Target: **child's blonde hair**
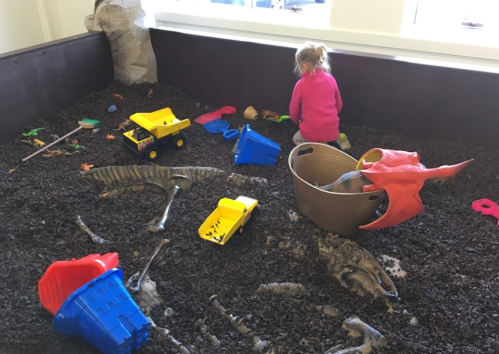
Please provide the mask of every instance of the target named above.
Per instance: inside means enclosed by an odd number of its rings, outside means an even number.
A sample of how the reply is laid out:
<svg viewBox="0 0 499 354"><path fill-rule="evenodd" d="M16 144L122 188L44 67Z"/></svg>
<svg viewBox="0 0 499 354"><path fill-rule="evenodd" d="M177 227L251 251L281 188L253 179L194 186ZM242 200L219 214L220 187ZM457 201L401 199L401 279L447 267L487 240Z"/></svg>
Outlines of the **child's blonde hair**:
<svg viewBox="0 0 499 354"><path fill-rule="evenodd" d="M330 67L329 63L328 50L324 44L315 42L307 41L302 47L298 49L295 56L296 61L296 65L295 72L300 73L299 68L301 64L306 64L312 72L321 67L325 72L330 73Z"/></svg>

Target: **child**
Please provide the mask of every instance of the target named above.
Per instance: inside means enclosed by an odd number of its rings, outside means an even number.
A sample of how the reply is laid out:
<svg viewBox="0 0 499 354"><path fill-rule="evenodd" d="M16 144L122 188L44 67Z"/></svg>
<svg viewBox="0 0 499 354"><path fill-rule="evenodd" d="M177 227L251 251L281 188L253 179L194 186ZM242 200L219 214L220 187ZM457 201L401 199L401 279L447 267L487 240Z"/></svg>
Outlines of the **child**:
<svg viewBox="0 0 499 354"><path fill-rule="evenodd" d="M339 119L338 115L342 107L342 101L336 81L330 73L327 48L323 44L311 42L306 42L304 46L296 51L296 70L302 77L295 85L289 109L291 120L299 126L299 131L293 136L293 142L298 145L305 142L316 142L332 144L337 143L344 151L351 147L345 134L339 132Z"/></svg>

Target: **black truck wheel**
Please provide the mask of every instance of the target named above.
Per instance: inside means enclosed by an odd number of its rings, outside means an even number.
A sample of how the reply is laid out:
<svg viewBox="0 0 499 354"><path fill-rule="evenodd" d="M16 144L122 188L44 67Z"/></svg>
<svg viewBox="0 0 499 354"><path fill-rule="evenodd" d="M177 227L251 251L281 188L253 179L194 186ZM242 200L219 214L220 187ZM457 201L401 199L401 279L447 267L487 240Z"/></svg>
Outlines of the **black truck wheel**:
<svg viewBox="0 0 499 354"><path fill-rule="evenodd" d="M186 140L185 136L183 133L179 133L173 137L173 139L172 144L173 142L173 147L177 149L181 149L185 146Z"/></svg>
<svg viewBox="0 0 499 354"><path fill-rule="evenodd" d="M158 159L159 155L159 147L157 146L153 146L148 149L147 150L145 154L146 159L150 161L154 161Z"/></svg>

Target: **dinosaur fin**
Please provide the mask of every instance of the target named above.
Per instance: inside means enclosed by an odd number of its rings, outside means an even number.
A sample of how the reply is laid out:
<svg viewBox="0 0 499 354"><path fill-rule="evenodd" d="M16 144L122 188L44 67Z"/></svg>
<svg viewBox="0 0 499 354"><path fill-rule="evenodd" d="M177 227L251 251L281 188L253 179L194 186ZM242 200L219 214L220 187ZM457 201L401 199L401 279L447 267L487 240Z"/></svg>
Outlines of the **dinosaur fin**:
<svg viewBox="0 0 499 354"><path fill-rule="evenodd" d="M418 183L413 186L412 191L407 191L407 187L397 183L388 184L384 187L389 199L389 204L388 209L385 214L376 220L366 225L361 226L358 228L365 230L371 230L385 228L399 224L413 217L423 211L423 205L419 196L419 192L423 185L424 181L418 181ZM365 186L364 192L368 191L369 187L373 188L373 185Z"/></svg>

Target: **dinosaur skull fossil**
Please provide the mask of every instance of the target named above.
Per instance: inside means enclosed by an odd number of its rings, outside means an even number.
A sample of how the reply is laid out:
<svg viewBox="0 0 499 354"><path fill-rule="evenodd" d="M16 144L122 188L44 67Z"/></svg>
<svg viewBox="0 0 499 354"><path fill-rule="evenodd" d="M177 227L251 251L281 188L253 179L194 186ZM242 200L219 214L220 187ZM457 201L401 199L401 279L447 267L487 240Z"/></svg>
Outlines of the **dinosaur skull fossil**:
<svg viewBox="0 0 499 354"><path fill-rule="evenodd" d="M388 300L398 300L398 294L397 289L389 277L369 252L354 242L347 239L341 238L336 235L328 234L324 239L319 240L319 255L327 260L327 269L341 284L341 285L362 296L368 293L372 294L376 298L380 298Z"/></svg>

